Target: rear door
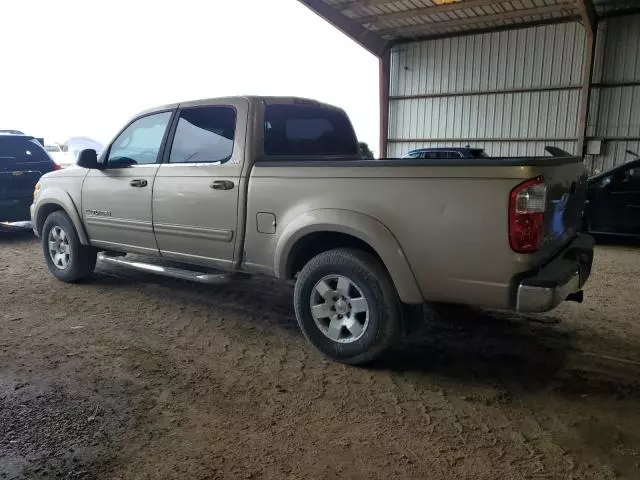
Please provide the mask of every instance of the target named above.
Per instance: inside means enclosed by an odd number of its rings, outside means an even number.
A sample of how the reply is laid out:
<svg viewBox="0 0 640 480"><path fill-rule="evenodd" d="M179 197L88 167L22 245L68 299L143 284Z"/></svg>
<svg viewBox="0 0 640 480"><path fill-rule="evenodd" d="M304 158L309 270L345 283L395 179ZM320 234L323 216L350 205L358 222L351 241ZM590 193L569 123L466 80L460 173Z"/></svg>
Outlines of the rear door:
<svg viewBox="0 0 640 480"><path fill-rule="evenodd" d="M42 175L55 170L55 164L40 144L34 139L28 136L0 135L0 221L29 220L29 206L32 200L34 187Z"/></svg>
<svg viewBox="0 0 640 480"><path fill-rule="evenodd" d="M164 159L156 177L153 192L153 224L158 247L163 257L205 265L226 267L233 262L239 224L239 201L248 111L248 99L230 99L228 104L208 105L195 102L181 106Z"/></svg>

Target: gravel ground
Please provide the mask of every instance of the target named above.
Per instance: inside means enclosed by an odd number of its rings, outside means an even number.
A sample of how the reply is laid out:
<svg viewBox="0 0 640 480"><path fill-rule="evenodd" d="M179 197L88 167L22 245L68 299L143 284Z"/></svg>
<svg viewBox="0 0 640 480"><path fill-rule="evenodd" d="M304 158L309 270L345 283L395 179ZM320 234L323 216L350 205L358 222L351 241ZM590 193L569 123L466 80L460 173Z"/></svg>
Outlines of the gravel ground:
<svg viewBox="0 0 640 480"><path fill-rule="evenodd" d="M595 265L583 305L566 303L548 315L524 316L462 308L450 309L371 368L355 368L328 362L305 343L293 319L290 287L258 277L222 288L187 283L101 265L90 283L66 286L49 276L39 246L28 230L11 230L0 234L0 478L139 479L335 479L556 479L640 479L640 247L605 244L597 248Z"/></svg>

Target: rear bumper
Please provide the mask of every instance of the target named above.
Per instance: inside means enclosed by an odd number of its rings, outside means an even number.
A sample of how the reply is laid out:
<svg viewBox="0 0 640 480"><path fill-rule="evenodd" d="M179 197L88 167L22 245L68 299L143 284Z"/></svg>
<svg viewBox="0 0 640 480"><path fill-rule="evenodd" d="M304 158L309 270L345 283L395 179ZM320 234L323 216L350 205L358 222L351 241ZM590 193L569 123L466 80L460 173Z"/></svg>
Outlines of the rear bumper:
<svg viewBox="0 0 640 480"><path fill-rule="evenodd" d="M516 308L518 312L545 312L551 310L571 296L581 297L581 290L590 275L593 258L594 241L592 237L580 233L576 238L549 263L534 274L520 279L517 287L516 298Z"/></svg>
<svg viewBox="0 0 640 480"><path fill-rule="evenodd" d="M0 199L0 223L5 221L10 222L25 221L30 220L30 207L32 200L31 198L16 198L10 199L4 198Z"/></svg>

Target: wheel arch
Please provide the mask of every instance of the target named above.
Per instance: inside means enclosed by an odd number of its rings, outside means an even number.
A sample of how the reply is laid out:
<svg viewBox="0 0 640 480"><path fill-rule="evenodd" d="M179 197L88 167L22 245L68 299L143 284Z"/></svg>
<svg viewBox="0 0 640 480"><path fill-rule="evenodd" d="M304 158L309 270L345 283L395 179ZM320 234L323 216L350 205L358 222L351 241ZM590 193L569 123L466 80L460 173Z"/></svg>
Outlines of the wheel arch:
<svg viewBox="0 0 640 480"><path fill-rule="evenodd" d="M52 213L56 211L63 211L70 219L77 233L81 244L85 245L89 245L90 243L81 219L75 204L67 192L54 190L56 191L47 191L47 196L39 199L35 209L32 221L34 230L38 236L42 236L42 228L47 217Z"/></svg>
<svg viewBox="0 0 640 480"><path fill-rule="evenodd" d="M277 243L274 268L277 278L292 279L308 260L320 253L337 248L357 248L368 252L378 258L389 274L402 302L410 304L418 304L423 302L423 298L412 271L401 247L389 229L379 221L367 215L355 211L336 209L324 209L308 212L299 216L287 224Z"/></svg>

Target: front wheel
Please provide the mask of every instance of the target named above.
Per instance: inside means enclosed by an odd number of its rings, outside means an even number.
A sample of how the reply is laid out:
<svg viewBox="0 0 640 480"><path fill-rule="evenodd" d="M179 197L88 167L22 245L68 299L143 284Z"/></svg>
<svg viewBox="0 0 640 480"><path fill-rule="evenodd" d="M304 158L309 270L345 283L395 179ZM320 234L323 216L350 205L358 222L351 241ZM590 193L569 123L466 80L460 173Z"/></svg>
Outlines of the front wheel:
<svg viewBox="0 0 640 480"><path fill-rule="evenodd" d="M58 279L68 283L76 283L88 277L94 271L98 254L94 248L82 245L75 229L69 217L63 211L55 211L48 216L44 223L42 231L42 244L45 260L51 273Z"/></svg>
<svg viewBox="0 0 640 480"><path fill-rule="evenodd" d="M401 309L397 294L389 276L379 260L369 253L350 249L336 249L318 255L308 262L297 278L294 295L294 305L298 323L307 340L328 357L339 362L351 364L365 364L379 356L401 337Z"/></svg>

